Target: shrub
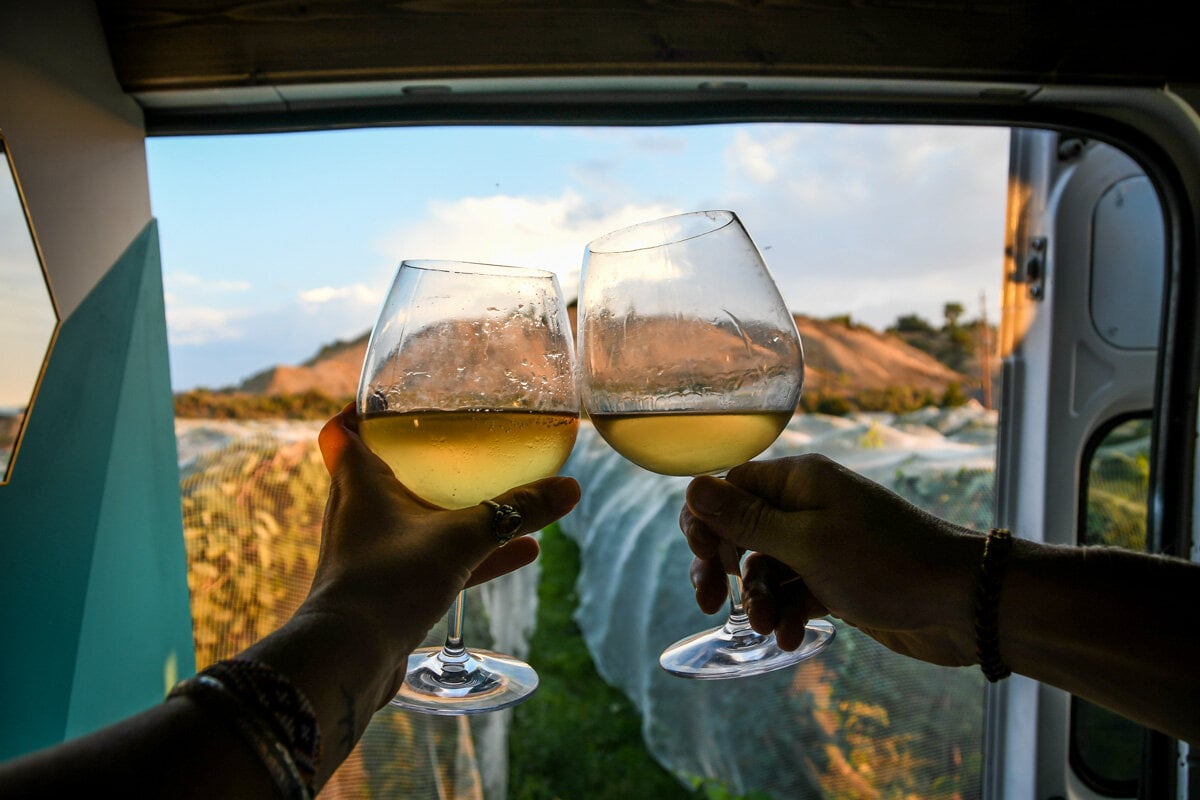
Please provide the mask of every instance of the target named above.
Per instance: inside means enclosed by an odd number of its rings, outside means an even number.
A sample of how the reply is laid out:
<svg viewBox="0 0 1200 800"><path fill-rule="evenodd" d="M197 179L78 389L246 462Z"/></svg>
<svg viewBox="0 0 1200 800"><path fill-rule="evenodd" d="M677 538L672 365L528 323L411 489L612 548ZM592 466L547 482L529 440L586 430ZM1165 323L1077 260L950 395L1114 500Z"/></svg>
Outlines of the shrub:
<svg viewBox="0 0 1200 800"><path fill-rule="evenodd" d="M332 398L316 390L311 390L298 394L276 395L263 395L224 390L196 389L175 395L174 401L175 415L179 418L231 419L243 420L254 419L291 419L322 420L334 416L351 398Z"/></svg>
<svg viewBox="0 0 1200 800"><path fill-rule="evenodd" d="M966 404L969 399L958 382L952 382L946 387L941 400L941 406L948 408L959 407Z"/></svg>
<svg viewBox="0 0 1200 800"><path fill-rule="evenodd" d="M818 413L826 414L836 416L845 416L855 411L854 405L846 398L839 396L826 396L818 399L815 409Z"/></svg>

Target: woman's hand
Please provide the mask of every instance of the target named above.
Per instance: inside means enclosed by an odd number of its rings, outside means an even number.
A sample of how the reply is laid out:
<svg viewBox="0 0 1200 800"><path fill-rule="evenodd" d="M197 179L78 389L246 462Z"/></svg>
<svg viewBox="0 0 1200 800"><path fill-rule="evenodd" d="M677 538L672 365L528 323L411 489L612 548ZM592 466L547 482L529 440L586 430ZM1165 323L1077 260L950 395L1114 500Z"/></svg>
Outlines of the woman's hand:
<svg viewBox="0 0 1200 800"><path fill-rule="evenodd" d="M318 439L331 480L321 551L312 589L300 613L338 614L377 636L382 647L397 668L445 613L459 590L509 572L534 561L538 553L537 541L523 534L534 533L572 510L580 496L579 486L573 478L552 477L518 487L494 499L515 508L523 517L518 536L502 548L491 532L494 509L484 504L457 510L440 509L420 499L396 480L389 467L362 443L353 407L348 407L326 424ZM385 691L381 704L391 696Z"/></svg>
<svg viewBox="0 0 1200 800"><path fill-rule="evenodd" d="M680 524L696 557L691 573L699 606L710 614L724 601L726 583L717 548L723 540L750 554L744 565L745 604L753 628L763 633L775 631L781 647L793 650L802 643L807 620L829 613L856 627L897 652L946 666L975 664L972 593L974 573L982 548L983 537L929 515L891 492L820 455L810 454L772 461L751 462L731 470L726 480L700 476L690 484Z"/></svg>

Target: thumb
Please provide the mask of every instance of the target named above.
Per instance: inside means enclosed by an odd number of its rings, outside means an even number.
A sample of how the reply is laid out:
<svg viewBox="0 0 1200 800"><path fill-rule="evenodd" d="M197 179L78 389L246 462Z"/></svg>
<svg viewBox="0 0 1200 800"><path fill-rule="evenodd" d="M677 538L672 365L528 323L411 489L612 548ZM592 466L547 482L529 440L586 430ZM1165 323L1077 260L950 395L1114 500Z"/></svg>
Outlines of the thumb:
<svg viewBox="0 0 1200 800"><path fill-rule="evenodd" d="M355 437L351 432L357 433L358 427L354 403L349 403L339 413L326 422L318 436L318 442L327 470L331 475L335 474L339 465L346 456L347 451L355 446Z"/></svg>
<svg viewBox="0 0 1200 800"><path fill-rule="evenodd" d="M725 480L708 476L700 476L691 481L686 494L686 504L691 514L705 526L709 532L745 550L751 550L779 557L787 537L787 514L774 506Z"/></svg>
<svg viewBox="0 0 1200 800"><path fill-rule="evenodd" d="M336 415L326 422L318 435L318 444L327 470L335 487L348 483L371 486L379 489L391 484L397 484L391 468L367 446L361 437L358 418L354 404L350 403ZM431 505L403 487L404 494L424 506Z"/></svg>

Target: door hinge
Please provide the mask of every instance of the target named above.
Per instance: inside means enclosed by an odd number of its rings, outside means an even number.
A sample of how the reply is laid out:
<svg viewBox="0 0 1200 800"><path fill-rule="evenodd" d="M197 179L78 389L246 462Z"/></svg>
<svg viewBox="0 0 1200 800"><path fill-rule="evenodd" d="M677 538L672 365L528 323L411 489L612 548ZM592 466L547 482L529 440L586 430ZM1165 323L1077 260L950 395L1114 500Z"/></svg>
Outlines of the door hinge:
<svg viewBox="0 0 1200 800"><path fill-rule="evenodd" d="M1028 295L1031 299L1041 301L1044 297L1044 286L1047 244L1047 239L1043 236L1030 238L1027 258L1014 277L1015 282L1026 283Z"/></svg>

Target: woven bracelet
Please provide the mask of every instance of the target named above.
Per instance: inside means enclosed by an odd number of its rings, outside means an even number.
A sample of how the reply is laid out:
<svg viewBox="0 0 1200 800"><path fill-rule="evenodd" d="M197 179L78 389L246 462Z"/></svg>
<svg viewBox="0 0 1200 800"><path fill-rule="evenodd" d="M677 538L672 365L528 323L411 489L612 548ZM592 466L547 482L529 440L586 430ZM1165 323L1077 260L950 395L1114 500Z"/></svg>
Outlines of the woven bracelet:
<svg viewBox="0 0 1200 800"><path fill-rule="evenodd" d="M167 699L184 696L193 698L201 706L215 711L232 723L266 768L282 796L291 800L310 800L314 795L315 770L320 750L319 733L315 713L307 699L286 678L260 662L234 659L215 663L195 676L180 682L168 695Z"/></svg>
<svg viewBox="0 0 1200 800"><path fill-rule="evenodd" d="M977 655L984 676L993 683L1009 676L1012 672L1002 659L999 649L999 629L998 625L999 601L1002 580L1012 542L1011 531L1001 528L993 528L986 536L977 578L975 605L975 624Z"/></svg>

